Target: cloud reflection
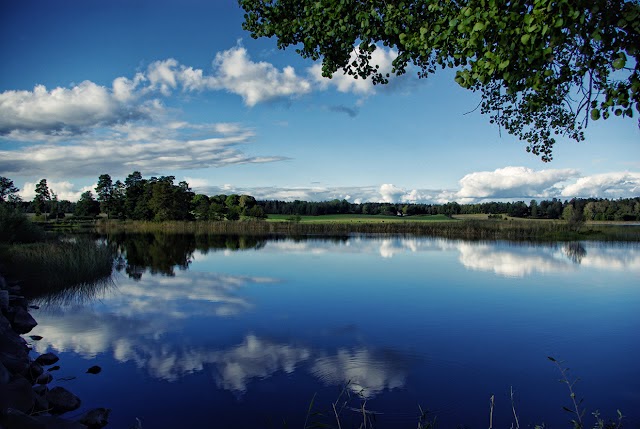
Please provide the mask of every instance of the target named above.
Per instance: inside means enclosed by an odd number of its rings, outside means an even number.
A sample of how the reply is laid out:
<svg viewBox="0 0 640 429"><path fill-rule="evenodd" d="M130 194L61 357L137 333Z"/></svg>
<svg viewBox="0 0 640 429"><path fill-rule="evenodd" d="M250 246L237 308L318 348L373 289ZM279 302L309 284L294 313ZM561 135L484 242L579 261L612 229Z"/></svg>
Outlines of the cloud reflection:
<svg viewBox="0 0 640 429"><path fill-rule="evenodd" d="M403 387L406 381L408 366L405 359L397 353L388 351L375 352L366 348L360 348L352 351L341 349L335 355L318 357L311 368L311 373L325 384L330 385L347 385L350 390L361 395L365 398L370 398L385 390L390 390Z"/></svg>

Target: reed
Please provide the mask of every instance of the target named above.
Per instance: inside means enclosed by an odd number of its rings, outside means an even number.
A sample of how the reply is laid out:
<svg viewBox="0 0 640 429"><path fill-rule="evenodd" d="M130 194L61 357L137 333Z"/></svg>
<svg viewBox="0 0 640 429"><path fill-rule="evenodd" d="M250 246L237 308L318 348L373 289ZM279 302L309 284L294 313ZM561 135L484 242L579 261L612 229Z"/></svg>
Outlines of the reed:
<svg viewBox="0 0 640 429"><path fill-rule="evenodd" d="M352 234L376 234L428 236L458 239L481 240L529 240L533 241L586 240L640 241L640 227L634 226L596 225L584 227L577 231L563 222L536 222L475 220L434 222L379 222L373 223L357 222L330 222L324 223L317 221L312 223L296 222L269 222L257 220L247 220L236 222L229 221L155 222L129 221L101 221L96 226L96 231L102 234L125 233L151 233L155 232L175 234L218 234L303 236L308 235L341 236Z"/></svg>
<svg viewBox="0 0 640 429"><path fill-rule="evenodd" d="M3 247L0 251L4 265L3 269L8 277L22 285L23 291L31 297L45 294L71 287L91 285L98 281L105 281L109 279L113 268L113 258L111 250L105 245L98 244L94 241L87 239L71 239L66 241L54 240L29 244L18 244Z"/></svg>

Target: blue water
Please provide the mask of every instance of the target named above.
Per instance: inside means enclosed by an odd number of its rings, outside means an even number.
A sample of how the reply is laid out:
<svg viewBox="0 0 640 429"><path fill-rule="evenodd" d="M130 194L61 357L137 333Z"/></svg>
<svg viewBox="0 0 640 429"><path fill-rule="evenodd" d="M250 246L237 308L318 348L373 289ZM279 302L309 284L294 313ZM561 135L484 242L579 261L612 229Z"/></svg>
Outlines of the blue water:
<svg viewBox="0 0 640 429"><path fill-rule="evenodd" d="M495 394L494 427L509 427L514 421L510 394L512 388L519 426L569 427L572 416L561 408L572 406L568 389L559 381L560 371L546 356L562 360L571 380L580 377L574 388L579 399L584 397L585 425L592 426L596 409L606 418L617 418L617 408L625 415L625 427L640 426L640 245L619 243L527 244L396 237L374 238L246 240L230 239L197 240L193 237L111 237L110 244L119 246L121 261L112 286L89 295L40 299L41 309L33 312L40 325L30 333L45 337L34 345L37 352L53 351L61 357L54 384L65 386L83 399L83 407L75 415L97 406L112 408L110 427L128 428L140 420L143 428L206 427L263 428L304 427L305 418L337 427L332 404L336 404L342 428L359 426L363 415L354 411L364 403L379 428L416 427L420 408L437 417L439 427L489 427L490 397ZM104 369L95 376L84 372L94 364ZM326 417L306 414L313 398L313 409Z"/></svg>

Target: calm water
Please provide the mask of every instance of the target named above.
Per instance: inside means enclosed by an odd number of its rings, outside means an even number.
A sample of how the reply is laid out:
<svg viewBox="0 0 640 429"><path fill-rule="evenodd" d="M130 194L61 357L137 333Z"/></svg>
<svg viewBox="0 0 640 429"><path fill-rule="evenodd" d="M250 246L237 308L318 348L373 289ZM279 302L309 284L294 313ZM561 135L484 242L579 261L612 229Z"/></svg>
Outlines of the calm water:
<svg viewBox="0 0 640 429"><path fill-rule="evenodd" d="M360 417L351 409L366 400L366 409L376 414L376 428L415 428L420 406L436 414L440 427L488 427L490 395L495 395L494 427L509 427L513 421L509 393L512 386L521 427L544 423L549 427L569 427L570 415L561 409L570 405L569 394L549 356L566 361L571 377L581 377L575 388L587 411L584 422L592 426L591 412L599 409L604 416L615 417L618 407L627 417L625 427L640 427L640 245L619 243L521 244L502 242L472 242L425 238L255 239L250 238L139 235L109 239L121 254L113 285L89 290L82 294L41 298L41 309L33 312L39 324L31 333L45 337L34 345L37 352L54 351L62 358L55 383L69 388L84 400L79 414L95 406L112 408L111 428L128 428L140 419L144 428L205 427L269 428L302 427L312 397L317 411L328 411L344 387L352 399L341 415L343 428L355 426ZM104 368L98 376L84 373L93 364Z"/></svg>

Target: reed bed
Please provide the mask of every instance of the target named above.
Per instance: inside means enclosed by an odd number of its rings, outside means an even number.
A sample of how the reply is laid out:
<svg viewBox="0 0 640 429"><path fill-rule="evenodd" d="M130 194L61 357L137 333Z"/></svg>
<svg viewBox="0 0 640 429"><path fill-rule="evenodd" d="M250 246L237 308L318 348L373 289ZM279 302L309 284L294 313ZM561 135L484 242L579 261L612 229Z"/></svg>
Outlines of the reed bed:
<svg viewBox="0 0 640 429"><path fill-rule="evenodd" d="M7 246L0 250L4 264L3 270L11 280L20 282L23 287L23 291L32 297L72 287L78 287L90 285L100 281L105 282L110 278L113 266L113 258L112 251L105 245L101 245L89 239L74 239L64 241L52 240L44 242L28 244L22 244Z"/></svg>
<svg viewBox="0 0 640 429"><path fill-rule="evenodd" d="M269 222L254 220L234 221L153 222L131 221L104 221L96 225L97 232L102 234L123 233L138 233L203 234L277 235L298 236L310 235L341 236L352 234L382 234L428 236L456 239L481 240L530 240L534 241L571 240L640 241L640 226L630 226L590 225L577 229L563 222L537 222L476 220L437 222L396 222L356 223L316 222L312 223L296 222Z"/></svg>

